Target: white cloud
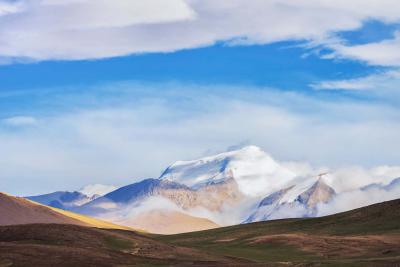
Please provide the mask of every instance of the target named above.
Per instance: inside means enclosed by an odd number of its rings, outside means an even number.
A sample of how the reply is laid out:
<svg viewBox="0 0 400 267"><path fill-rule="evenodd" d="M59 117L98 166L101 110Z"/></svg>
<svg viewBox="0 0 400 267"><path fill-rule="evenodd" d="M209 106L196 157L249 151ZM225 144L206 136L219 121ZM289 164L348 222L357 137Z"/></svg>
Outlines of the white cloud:
<svg viewBox="0 0 400 267"><path fill-rule="evenodd" d="M124 225L140 229L137 224L150 226L153 222L149 222L141 224L140 222L136 220L136 217L153 211L172 212L180 212L184 214L186 213L182 208L177 206L175 203L168 199L160 196L151 196L140 201L126 204L120 204L117 209L111 211L107 211L103 213L98 214L94 215L99 218L107 221L111 221L121 225ZM158 221L153 223L159 223Z"/></svg>
<svg viewBox="0 0 400 267"><path fill-rule="evenodd" d="M4 1L0 1L0 16L3 16L13 14L21 11L23 7L22 2L14 2Z"/></svg>
<svg viewBox="0 0 400 267"><path fill-rule="evenodd" d="M383 184L387 184L395 178L400 177L400 166L389 166L383 165L379 166L370 168L366 168L359 166L348 166L340 168L333 170L327 177L323 178L334 188L336 192L342 193L343 192L355 190L373 183Z"/></svg>
<svg viewBox="0 0 400 267"><path fill-rule="evenodd" d="M110 192L118 188L116 186L97 184L89 184L80 189L79 192L80 192L90 197L96 196L103 196Z"/></svg>
<svg viewBox="0 0 400 267"><path fill-rule="evenodd" d="M335 90L339 89L350 90L378 90L382 91L389 90L400 90L400 70L393 70L391 71L387 71L355 79L339 80L325 81L311 85L313 88L318 89Z"/></svg>
<svg viewBox="0 0 400 267"><path fill-rule="evenodd" d="M14 116L16 117L11 117L3 119L1 122L4 124L12 126L29 126L36 125L38 122L36 118L29 116Z"/></svg>
<svg viewBox="0 0 400 267"><path fill-rule="evenodd" d="M342 58L349 58L363 61L371 65L389 66L393 66L400 67L400 31L397 31L394 38L373 43L368 43L366 44L349 46L341 44L332 45L331 48L335 50L334 54L331 56Z"/></svg>
<svg viewBox="0 0 400 267"><path fill-rule="evenodd" d="M373 188L365 191L357 189L352 191L345 192L338 195L331 201L327 203L318 205L318 216L323 216L333 214L350 210L385 201L396 199L400 198L400 187L398 187L388 190L377 188Z"/></svg>
<svg viewBox="0 0 400 267"><path fill-rule="evenodd" d="M322 41L334 32L359 28L366 19L375 19L390 23L400 20L400 2L395 0L383 0L379 1L369 0L336 1L306 0L255 0L250 2L242 0L226 1L200 0L151 0L147 1L107 0L92 1L88 0L51 0L39 1L19 0L11 3L3 0L0 4L6 6L7 15L0 16L0 56L14 58L29 58L37 60L56 59L88 59L109 57L146 52L165 52L210 45L218 41L228 41L232 44L264 44L284 40L305 40ZM340 54L353 56L354 52L343 50Z"/></svg>

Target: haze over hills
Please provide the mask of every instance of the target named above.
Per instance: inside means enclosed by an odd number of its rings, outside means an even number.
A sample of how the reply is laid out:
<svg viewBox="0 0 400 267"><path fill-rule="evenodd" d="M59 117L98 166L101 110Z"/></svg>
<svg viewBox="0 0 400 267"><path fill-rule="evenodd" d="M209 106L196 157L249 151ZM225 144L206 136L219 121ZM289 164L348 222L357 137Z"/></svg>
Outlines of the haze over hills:
<svg viewBox="0 0 400 267"><path fill-rule="evenodd" d="M220 226L208 219L192 216L182 212L173 210L163 209L157 210L153 209L151 210L139 213L137 215L126 218L122 217L120 221L113 218L113 222L114 221L121 225L125 225L131 227L135 229L144 229L150 233L161 234L176 234L184 232L189 232L205 230L210 229L217 228Z"/></svg>
<svg viewBox="0 0 400 267"><path fill-rule="evenodd" d="M156 179L146 179L117 189L102 195L86 196L79 192L58 192L47 195L28 197L43 204L54 206L132 227L139 226L151 232L164 233L172 233L192 231L236 224L283 218L312 217L330 214L400 197L400 184L395 177L385 177L375 183L360 182L357 176L352 176L344 181L338 179L334 172L322 172L317 169L304 170L303 165L277 161L256 146L250 146L191 161L178 161L170 166ZM177 226L169 229L166 224L156 226L151 221L147 227L142 218L158 219L163 218ZM179 222L178 218L191 222L192 228L187 224Z"/></svg>
<svg viewBox="0 0 400 267"><path fill-rule="evenodd" d="M201 191L197 191L183 185L170 181L155 179L147 179L140 182L120 188L75 209L77 212L91 215L115 222L119 224L142 229L155 233L169 234L182 232L208 229L218 227L217 224L208 219L195 216L183 212L183 209L207 204L211 200ZM213 207L217 204L212 203ZM154 223L160 221L162 223Z"/></svg>

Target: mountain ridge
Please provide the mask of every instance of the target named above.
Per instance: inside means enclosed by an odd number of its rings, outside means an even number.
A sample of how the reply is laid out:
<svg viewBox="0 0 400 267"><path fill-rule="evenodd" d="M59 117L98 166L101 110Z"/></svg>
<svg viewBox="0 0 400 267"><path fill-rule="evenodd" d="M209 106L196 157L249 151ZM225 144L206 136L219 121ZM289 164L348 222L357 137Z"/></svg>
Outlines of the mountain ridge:
<svg viewBox="0 0 400 267"><path fill-rule="evenodd" d="M226 152L194 160L176 162L167 167L159 177L144 179L116 189L92 200L75 205L68 205L68 201L62 203L64 209L102 219L129 224L136 221L135 216L148 216L164 209L169 210L170 214L176 213L193 218L206 219L217 225L224 226L254 221L299 217L314 217L344 211L348 207L361 207L363 203L349 202L353 193L358 196L364 194L361 198L367 204L377 203L380 199L389 200L400 196L400 179L393 179L389 182L365 185L359 188L354 187L349 190L337 190L334 176L330 173L305 170L295 171L300 167L275 160L267 153L255 146L248 146L241 149ZM44 204L50 203L42 201L35 199ZM370 200L366 194L372 194Z"/></svg>

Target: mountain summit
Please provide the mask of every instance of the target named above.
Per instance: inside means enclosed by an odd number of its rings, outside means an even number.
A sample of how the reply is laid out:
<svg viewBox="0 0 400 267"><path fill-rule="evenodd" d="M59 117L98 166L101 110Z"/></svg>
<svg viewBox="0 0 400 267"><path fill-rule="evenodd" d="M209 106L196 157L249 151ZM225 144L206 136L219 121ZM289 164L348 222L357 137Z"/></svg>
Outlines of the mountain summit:
<svg viewBox="0 0 400 267"><path fill-rule="evenodd" d="M309 208L315 208L317 204L321 203L325 203L329 201L336 193L334 189L326 184L323 180L323 178L319 178L318 181L313 184L308 190L304 192L300 195L298 197L296 200Z"/></svg>
<svg viewBox="0 0 400 267"><path fill-rule="evenodd" d="M233 178L238 185L239 190L244 194L250 196L260 196L264 194L266 190L271 190L278 189L292 178L296 176L296 174L282 166L269 155L257 146L247 146L238 150L226 152L212 156L190 161L177 161L166 169L159 179L173 181L184 184L193 188L198 188L202 186L227 180Z"/></svg>

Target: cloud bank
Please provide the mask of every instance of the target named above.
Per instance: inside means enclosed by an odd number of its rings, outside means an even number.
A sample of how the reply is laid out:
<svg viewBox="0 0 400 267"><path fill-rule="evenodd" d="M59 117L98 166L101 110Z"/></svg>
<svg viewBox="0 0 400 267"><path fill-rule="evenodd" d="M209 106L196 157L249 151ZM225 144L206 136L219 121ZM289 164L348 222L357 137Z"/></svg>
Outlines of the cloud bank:
<svg viewBox="0 0 400 267"><path fill-rule="evenodd" d="M351 191L347 191L342 193L337 196L331 201L327 203L318 205L318 216L324 216L354 209L366 206L385 201L396 199L400 198L400 186L398 185L391 188L386 188L382 186L376 186L371 188L365 189L356 189Z"/></svg>
<svg viewBox="0 0 400 267"><path fill-rule="evenodd" d="M109 0L92 1L88 0L43 0L39 1L21 0L14 1L0 0L0 56L6 58L40 60L63 59L67 60L104 58L138 53L155 52L167 52L211 45L221 41L231 45L265 44L287 40L303 40L325 45L335 32L359 29L365 20L373 19L393 24L400 20L400 3L395 0L383 0L379 1L369 0L336 1L304 0L293 1L289 0L256 0L251 2L242 0L226 1L198 0L172 0L168 1L156 0L143 1ZM355 58L372 64L391 65L398 63L398 36L396 39L363 46L349 46L343 45L328 46L335 50L337 56Z"/></svg>

